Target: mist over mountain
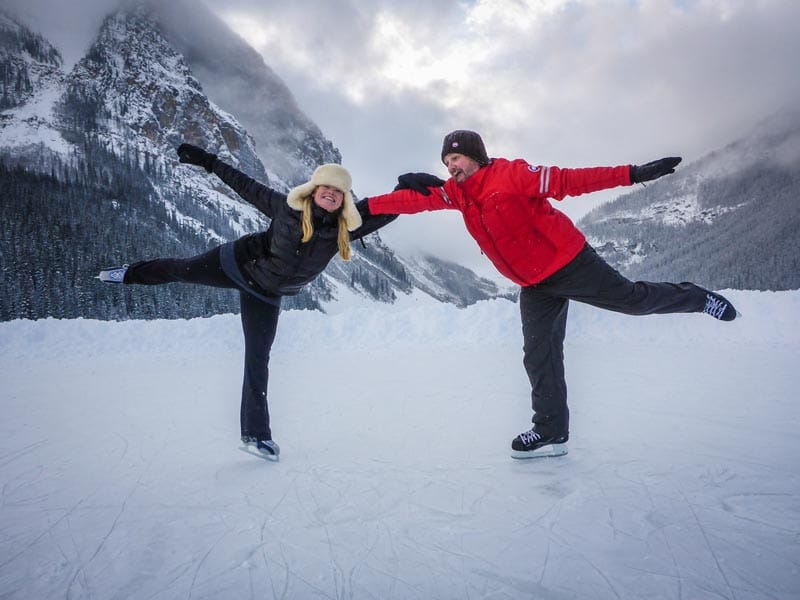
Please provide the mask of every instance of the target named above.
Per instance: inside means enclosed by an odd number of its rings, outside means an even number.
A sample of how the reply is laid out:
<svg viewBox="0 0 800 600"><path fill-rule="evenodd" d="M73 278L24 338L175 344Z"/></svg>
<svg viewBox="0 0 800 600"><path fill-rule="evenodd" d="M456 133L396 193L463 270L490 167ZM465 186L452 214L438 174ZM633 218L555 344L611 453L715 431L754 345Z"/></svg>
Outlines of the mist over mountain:
<svg viewBox="0 0 800 600"><path fill-rule="evenodd" d="M263 60L219 20L181 2L166 8L147 3L128 3L105 19L92 46L68 74L64 72L58 50L7 14L0 15L0 56L10 66L0 73L0 186L4 189L1 284L8 291L0 303L0 319L56 317L114 318L191 317L239 310L235 295L229 292L183 285L109 289L90 278L101 267L160 256L188 256L267 226L269 221L209 174L177 162L175 149L184 140L201 145L249 175L282 192L309 178L320 162L340 162L339 151L297 107L287 87L264 64ZM479 278L471 271L444 263L405 263L383 244L378 233L368 237L365 247L355 243L352 262L333 261L328 270L296 297L288 298L284 307L321 309L346 289L381 302L392 302L400 295L420 291L462 307L478 300L502 295L494 283ZM263 148L236 116L241 112L264 143ZM206 94L206 79L222 106ZM183 4L182 15L193 15L181 22L174 11Z"/></svg>
<svg viewBox="0 0 800 600"><path fill-rule="evenodd" d="M674 174L640 188L592 211L579 221L579 225L602 256L627 276L636 279L683 281L688 280L716 289L788 290L800 288L800 161L800 111L785 109L767 118L749 134L687 165L680 165Z"/></svg>
<svg viewBox="0 0 800 600"><path fill-rule="evenodd" d="M191 70L202 83L204 92L210 100L235 116L253 138L259 155L274 185L277 181L291 188L307 180L308 173L320 164L341 161L340 151L325 138L319 128L299 109L292 93L259 54L217 17L201 4L193 5L189 11L184 2L163 3L149 0L148 9L157 16L160 29L170 43L185 59Z"/></svg>

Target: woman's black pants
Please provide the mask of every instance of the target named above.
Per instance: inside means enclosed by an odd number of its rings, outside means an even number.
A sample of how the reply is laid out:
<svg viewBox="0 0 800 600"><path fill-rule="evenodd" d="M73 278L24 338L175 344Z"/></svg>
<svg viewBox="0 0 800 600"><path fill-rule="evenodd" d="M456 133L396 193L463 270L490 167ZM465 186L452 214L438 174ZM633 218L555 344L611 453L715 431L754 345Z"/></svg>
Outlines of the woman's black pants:
<svg viewBox="0 0 800 600"><path fill-rule="evenodd" d="M151 285L175 282L198 284L216 287L239 289L241 320L245 343L244 364L240 418L242 436L251 436L261 440L272 439L267 397L270 351L275 338L280 310L279 303L273 304L261 300L238 287L223 271L220 259L220 248L216 247L205 253L187 259L163 258L131 264L126 272L125 283Z"/></svg>

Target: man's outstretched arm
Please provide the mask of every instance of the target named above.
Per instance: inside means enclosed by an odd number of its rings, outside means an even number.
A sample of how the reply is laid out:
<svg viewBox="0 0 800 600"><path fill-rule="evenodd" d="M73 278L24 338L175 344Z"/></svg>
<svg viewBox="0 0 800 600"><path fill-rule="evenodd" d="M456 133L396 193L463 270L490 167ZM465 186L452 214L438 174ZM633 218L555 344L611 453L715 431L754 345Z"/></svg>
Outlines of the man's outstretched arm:
<svg viewBox="0 0 800 600"><path fill-rule="evenodd" d="M368 199L369 210L373 214L410 214L430 210L450 209L454 207L445 193L443 188L445 181L436 176L425 173L407 173L398 177L398 183L393 193L373 197Z"/></svg>

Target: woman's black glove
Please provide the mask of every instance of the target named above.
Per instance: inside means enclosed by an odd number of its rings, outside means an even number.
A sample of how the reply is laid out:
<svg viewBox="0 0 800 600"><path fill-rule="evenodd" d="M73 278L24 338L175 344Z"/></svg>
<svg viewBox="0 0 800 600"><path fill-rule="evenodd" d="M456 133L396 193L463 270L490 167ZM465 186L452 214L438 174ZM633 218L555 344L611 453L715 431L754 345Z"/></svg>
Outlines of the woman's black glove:
<svg viewBox="0 0 800 600"><path fill-rule="evenodd" d="M675 172L675 168L681 161L682 157L667 157L641 165L642 166L631 165L630 170L630 178L632 184L653 180Z"/></svg>
<svg viewBox="0 0 800 600"><path fill-rule="evenodd" d="M202 148L186 143L182 143L177 149L180 162L204 167L207 172L211 173L214 162L217 158L215 154L208 153Z"/></svg>
<svg viewBox="0 0 800 600"><path fill-rule="evenodd" d="M355 206L362 218L362 220L366 220L367 218L371 217L371 213L369 209L368 198L364 198L356 203Z"/></svg>
<svg viewBox="0 0 800 600"><path fill-rule="evenodd" d="M404 189L410 189L424 195L430 195L429 187L439 187L444 185L445 181L434 175L423 173L407 173L398 177L398 183L393 191Z"/></svg>

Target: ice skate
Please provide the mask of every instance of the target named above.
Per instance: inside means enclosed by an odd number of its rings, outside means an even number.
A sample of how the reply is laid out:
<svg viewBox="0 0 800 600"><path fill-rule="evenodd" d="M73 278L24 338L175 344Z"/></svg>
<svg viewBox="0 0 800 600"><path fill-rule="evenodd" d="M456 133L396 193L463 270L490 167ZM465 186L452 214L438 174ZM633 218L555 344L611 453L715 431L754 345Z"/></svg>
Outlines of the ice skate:
<svg viewBox="0 0 800 600"><path fill-rule="evenodd" d="M702 312L722 321L733 321L739 314L733 305L725 298L718 294L708 292L706 298L706 304Z"/></svg>
<svg viewBox="0 0 800 600"><path fill-rule="evenodd" d="M242 436L242 444L240 450L266 460L279 461L280 451L279 445L271 440L260 440L252 436Z"/></svg>
<svg viewBox="0 0 800 600"><path fill-rule="evenodd" d="M128 268L128 265L124 265L120 267L112 267L101 270L99 274L95 277L101 281L107 283L116 283L120 284L124 282L124 278Z"/></svg>
<svg viewBox="0 0 800 600"><path fill-rule="evenodd" d="M520 459L524 459L561 456L567 454L568 450L566 443L568 439L568 434L553 436L548 436L537 432L533 428L518 435L512 442L512 458Z"/></svg>

